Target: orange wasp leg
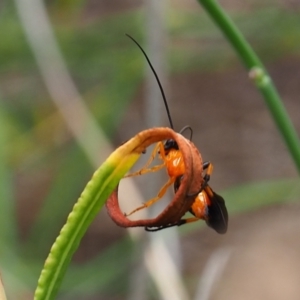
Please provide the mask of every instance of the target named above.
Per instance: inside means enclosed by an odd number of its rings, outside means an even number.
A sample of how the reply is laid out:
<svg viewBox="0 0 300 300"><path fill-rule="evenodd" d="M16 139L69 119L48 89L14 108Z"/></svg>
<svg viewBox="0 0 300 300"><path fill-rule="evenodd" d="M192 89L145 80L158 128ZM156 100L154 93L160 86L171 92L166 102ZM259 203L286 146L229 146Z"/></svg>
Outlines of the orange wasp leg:
<svg viewBox="0 0 300 300"><path fill-rule="evenodd" d="M211 188L209 188L211 187L207 185L204 189L205 191L211 200L214 196L214 194Z"/></svg>
<svg viewBox="0 0 300 300"><path fill-rule="evenodd" d="M194 217L190 217L192 218L183 219L182 218L178 224L177 224L178 226L183 225L189 223L195 222L201 220L200 218Z"/></svg>
<svg viewBox="0 0 300 300"><path fill-rule="evenodd" d="M203 169L206 169L206 172L204 176L204 180L207 185L207 181L208 182L213 171L213 167L212 163L208 162L204 162L206 163L203 163Z"/></svg>
<svg viewBox="0 0 300 300"><path fill-rule="evenodd" d="M150 157L144 166L138 171L124 176L124 178L137 176L145 174L150 172L154 172L159 170L163 168L165 165L165 163L163 163L159 165L153 166L152 168L148 168L149 166L155 158L158 152L159 149L160 153L164 153L163 144L164 143L160 142L158 143L157 143L152 152ZM165 155L161 156L164 157L164 156Z"/></svg>
<svg viewBox="0 0 300 300"><path fill-rule="evenodd" d="M175 178L173 177L171 178L169 178L168 182L161 188L156 197L153 198L149 200L141 206L135 209L128 214L125 214L125 216L129 216L138 211L144 208L146 208L152 205L157 202L157 201L163 197L167 190L169 186L170 186L175 182Z"/></svg>

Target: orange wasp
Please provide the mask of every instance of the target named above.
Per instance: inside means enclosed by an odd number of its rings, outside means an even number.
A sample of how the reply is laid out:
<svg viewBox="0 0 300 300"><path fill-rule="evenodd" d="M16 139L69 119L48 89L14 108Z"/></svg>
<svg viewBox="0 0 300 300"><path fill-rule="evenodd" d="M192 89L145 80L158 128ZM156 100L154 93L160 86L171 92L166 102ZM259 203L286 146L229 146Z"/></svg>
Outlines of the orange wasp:
<svg viewBox="0 0 300 300"><path fill-rule="evenodd" d="M227 230L228 224L228 213L226 208L224 199L219 195L213 191L211 187L208 184L213 167L210 162L203 162L203 170L207 169L207 173L203 176L204 182L199 193L197 195L189 211L189 212L195 216L190 218L185 219L181 219L176 223L158 227L156 228L151 228L145 227L146 231L156 231L167 228L175 226L179 226L200 220L205 220L206 224L220 234L225 234ZM182 176L178 177L177 176L174 186L175 193L178 189L182 178Z"/></svg>
<svg viewBox="0 0 300 300"><path fill-rule="evenodd" d="M213 168L212 164L209 162L203 162L203 170L207 170L203 176L203 183L199 192L195 194L195 199L189 211L195 216L193 217L185 219L181 219L174 223L154 228L145 227L145 230L150 231L157 231L174 226L178 226L204 219L208 226L212 228L218 233L222 234L226 233L228 224L228 213L226 208L224 199L219 195L214 192L208 184ZM124 214L128 216L142 209L150 206L163 197L169 187L174 184L175 194L178 189L185 172L185 167L182 154L175 140L169 139L164 143L160 142L155 145L150 157L144 167L138 171L124 177L131 177L157 171L165 167L170 180L161 188L156 197L149 200L141 206L135 209L128 214ZM140 49L144 55L158 83L166 109L171 128L174 129L173 124L167 102L164 92L157 74L152 65L147 55L141 46L131 36L127 35ZM157 155L162 160L162 164L149 167ZM187 128L191 131L190 141L192 137L192 128L189 126L185 126L180 132L181 135Z"/></svg>

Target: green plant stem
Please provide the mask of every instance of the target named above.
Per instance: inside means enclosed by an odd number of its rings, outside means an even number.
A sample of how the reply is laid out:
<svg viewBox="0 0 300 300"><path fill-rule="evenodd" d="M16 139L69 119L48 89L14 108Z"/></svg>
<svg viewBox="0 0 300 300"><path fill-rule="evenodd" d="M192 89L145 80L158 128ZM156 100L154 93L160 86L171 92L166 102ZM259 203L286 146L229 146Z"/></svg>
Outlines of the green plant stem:
<svg viewBox="0 0 300 300"><path fill-rule="evenodd" d="M230 42L241 58L243 62L249 71L250 78L254 80L257 86L264 98L266 104L277 126L283 137L286 144L300 174L300 142L296 131L291 121L280 97L268 73L260 60L242 34L237 28L233 22L223 10L217 2L213 0L197 0L204 8L220 28L226 37Z"/></svg>

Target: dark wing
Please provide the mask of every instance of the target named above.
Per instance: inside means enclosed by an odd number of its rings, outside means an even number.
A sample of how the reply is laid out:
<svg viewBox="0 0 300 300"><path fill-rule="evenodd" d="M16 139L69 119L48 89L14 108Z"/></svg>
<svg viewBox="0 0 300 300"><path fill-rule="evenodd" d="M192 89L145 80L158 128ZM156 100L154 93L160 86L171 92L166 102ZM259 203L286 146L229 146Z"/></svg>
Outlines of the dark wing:
<svg viewBox="0 0 300 300"><path fill-rule="evenodd" d="M210 197L211 204L208 207L208 218L206 221L207 225L212 228L218 233L220 234L224 234L227 232L228 222L228 214L224 199L219 195L214 192L213 193L213 197Z"/></svg>

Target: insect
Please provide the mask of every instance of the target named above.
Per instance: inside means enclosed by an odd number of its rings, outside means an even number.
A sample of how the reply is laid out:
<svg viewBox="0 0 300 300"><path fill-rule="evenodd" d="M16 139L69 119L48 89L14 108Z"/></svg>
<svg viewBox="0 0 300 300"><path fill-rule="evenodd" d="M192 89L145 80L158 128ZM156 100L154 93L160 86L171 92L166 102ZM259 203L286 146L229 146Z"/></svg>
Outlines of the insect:
<svg viewBox="0 0 300 300"><path fill-rule="evenodd" d="M203 183L199 191L195 195L195 199L189 211L195 216L193 218L181 219L174 223L154 228L144 228L148 231L156 231L175 226L179 226L199 220L205 220L208 226L214 229L216 232L221 234L226 233L228 224L228 215L224 199L219 195L214 192L208 184L214 166L209 162L203 162L203 170L207 170L203 176ZM148 160L142 169L136 172L130 174L124 177L131 177L145 174L151 172L155 172L165 167L169 178L168 180L159 191L156 197L153 198L124 216L129 216L136 212L153 204L163 197L169 187L174 184L175 194L179 188L182 179L185 173L185 167L182 154L175 140L169 139L164 142L158 142L154 148ZM157 74L144 50L135 39L128 35L127 35L140 49L144 55L158 83L162 96L171 128L174 130L174 128L167 102L163 89ZM162 160L161 164L150 167L151 164L157 155ZM190 130L190 139L191 141L193 132L191 126L185 126L180 132L181 135L185 130Z"/></svg>
<svg viewBox="0 0 300 300"><path fill-rule="evenodd" d="M181 219L176 223L158 227L153 229L154 228L147 228L146 226L146 231L156 231L175 226L179 226L200 220L204 220L209 227L213 228L216 232L220 234L224 234L227 232L228 222L228 213L226 208L224 199L219 195L213 191L211 187L208 184L213 167L210 162L203 162L203 170L208 169L204 177L204 184L202 185L202 189L198 194L193 203L189 211L189 212L195 216L190 218L185 219ZM182 177L177 177L177 178L174 184L174 188L175 192L178 190Z"/></svg>
<svg viewBox="0 0 300 300"><path fill-rule="evenodd" d="M210 162L204 162L203 169L208 169L204 177L204 182L203 189L197 196L189 211L195 216L194 218L184 219L180 220L179 226L188 223L203 219L209 227L213 228L216 232L222 234L226 233L228 225L228 213L226 208L224 199L219 195L213 191L211 187L208 184L213 167ZM178 178L174 185L175 193L178 188L180 183L181 178Z"/></svg>

